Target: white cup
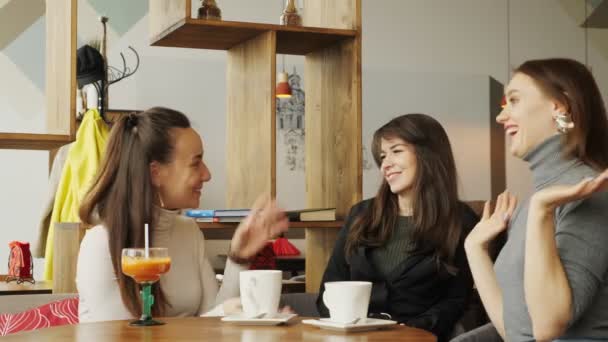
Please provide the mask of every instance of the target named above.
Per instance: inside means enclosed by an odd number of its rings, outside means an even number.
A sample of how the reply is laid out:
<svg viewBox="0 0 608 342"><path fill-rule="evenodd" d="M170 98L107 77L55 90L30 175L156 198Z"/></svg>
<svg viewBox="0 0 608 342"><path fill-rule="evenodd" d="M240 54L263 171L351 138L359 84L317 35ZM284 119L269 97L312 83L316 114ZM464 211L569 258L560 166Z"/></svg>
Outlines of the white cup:
<svg viewBox="0 0 608 342"><path fill-rule="evenodd" d="M249 271L244 271L240 272L240 284L241 302L246 317L255 317L264 314L264 318L271 318L277 315L282 285L282 271L278 270L253 270Z"/></svg>
<svg viewBox="0 0 608 342"><path fill-rule="evenodd" d="M364 323L367 317L369 303L371 294L372 282L352 281L342 281L338 282L325 282L325 291L323 294L323 301L326 307L329 309L331 321L342 323L350 323L356 320L359 323Z"/></svg>

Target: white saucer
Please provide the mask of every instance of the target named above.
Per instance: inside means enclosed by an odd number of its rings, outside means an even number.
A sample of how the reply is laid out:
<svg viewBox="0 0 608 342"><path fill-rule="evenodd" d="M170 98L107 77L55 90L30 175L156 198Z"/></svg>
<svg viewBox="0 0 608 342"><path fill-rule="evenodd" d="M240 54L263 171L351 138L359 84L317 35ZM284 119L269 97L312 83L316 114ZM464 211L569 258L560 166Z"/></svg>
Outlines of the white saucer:
<svg viewBox="0 0 608 342"><path fill-rule="evenodd" d="M288 314L280 313L275 316L271 318L249 318L243 314L239 314L228 316L222 317L221 321L229 323L233 323L241 325L264 325L268 326L286 324L294 318L298 316L297 314Z"/></svg>
<svg viewBox="0 0 608 342"><path fill-rule="evenodd" d="M362 322L358 322L354 324L346 324L332 321L328 319L321 319L313 319L303 320L302 323L312 325L323 329L346 332L355 332L373 330L384 328L391 325L395 325L397 321L379 319L369 318Z"/></svg>

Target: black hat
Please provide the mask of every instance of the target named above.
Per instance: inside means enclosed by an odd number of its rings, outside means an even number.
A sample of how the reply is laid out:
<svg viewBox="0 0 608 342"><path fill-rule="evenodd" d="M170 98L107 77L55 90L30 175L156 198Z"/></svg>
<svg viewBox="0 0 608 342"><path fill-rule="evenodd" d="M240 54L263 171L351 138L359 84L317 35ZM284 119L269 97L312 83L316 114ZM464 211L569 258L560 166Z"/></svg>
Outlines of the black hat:
<svg viewBox="0 0 608 342"><path fill-rule="evenodd" d="M98 50L89 45L85 45L77 50L77 79L79 88L83 87L84 85L104 79L104 59Z"/></svg>

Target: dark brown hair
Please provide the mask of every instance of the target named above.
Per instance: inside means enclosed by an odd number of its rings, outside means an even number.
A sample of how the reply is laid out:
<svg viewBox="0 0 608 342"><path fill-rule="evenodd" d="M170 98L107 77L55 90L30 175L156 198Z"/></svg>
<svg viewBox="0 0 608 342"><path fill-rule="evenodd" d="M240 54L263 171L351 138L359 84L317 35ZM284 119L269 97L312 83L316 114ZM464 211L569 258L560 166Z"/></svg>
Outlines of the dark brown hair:
<svg viewBox="0 0 608 342"><path fill-rule="evenodd" d="M381 165L381 138L400 138L413 147L417 162L417 168L412 191L414 195L413 208L413 222L415 227L413 233L414 253L430 253L439 261L451 264L459 242L463 237L461 222L462 208L458 197L456 168L448 136L440 123L428 115L420 114L406 114L393 119L376 131L373 138L372 147L373 156L378 167ZM354 219L347 238L346 253L350 257L358 246L381 246L389 239L400 215L397 194L392 193L384 177L382 183L369 209Z"/></svg>
<svg viewBox="0 0 608 342"><path fill-rule="evenodd" d="M587 164L599 170L603 170L608 167L608 120L604 103L597 84L588 68L580 62L569 59L557 58L553 59L531 60L523 63L515 71L531 77L544 94L565 106L574 124L574 128L564 135L565 147L564 153L570 156L577 157Z"/></svg>
<svg viewBox="0 0 608 342"><path fill-rule="evenodd" d="M165 164L172 160L174 141L170 128L190 128L190 122L184 114L167 108L155 107L140 113L134 113L121 117L112 129L102 164L95 180L81 205L79 214L82 221L89 224L94 224L98 217L108 230L111 259L118 282L123 303L134 316L141 315L141 304L137 285L131 278L124 275L121 270L121 253L123 248L144 247L144 223L150 223L150 238L153 242L153 232L157 219L153 204L157 196L151 180L150 163L154 161ZM162 315L168 303L157 281L153 288L155 299L153 310L154 315Z"/></svg>

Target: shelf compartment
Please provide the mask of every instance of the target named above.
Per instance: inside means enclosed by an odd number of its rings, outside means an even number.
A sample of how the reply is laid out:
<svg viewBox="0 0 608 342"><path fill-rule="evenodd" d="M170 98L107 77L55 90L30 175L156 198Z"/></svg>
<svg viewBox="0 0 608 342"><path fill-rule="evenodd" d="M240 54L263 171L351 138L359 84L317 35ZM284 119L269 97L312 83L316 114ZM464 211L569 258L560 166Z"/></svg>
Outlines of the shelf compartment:
<svg viewBox="0 0 608 342"><path fill-rule="evenodd" d="M345 221L295 221L289 223L289 228L341 228ZM197 222L199 228L204 229L219 229L236 228L239 222Z"/></svg>
<svg viewBox="0 0 608 342"><path fill-rule="evenodd" d="M357 30L336 29L253 23L230 21L218 21L186 18L179 21L157 36L151 38L151 45L155 46L227 50L259 35L265 32L272 31L276 32L277 41L276 52L280 54L305 55L332 45L342 40L356 38Z"/></svg>
<svg viewBox="0 0 608 342"><path fill-rule="evenodd" d="M309 221L307 222L290 222L289 230L285 236L289 239L301 239L305 238L305 230L314 231L322 231L326 229L333 231L343 226L344 221ZM198 226L204 232L206 240L230 240L238 224L239 223L219 223L197 222Z"/></svg>

